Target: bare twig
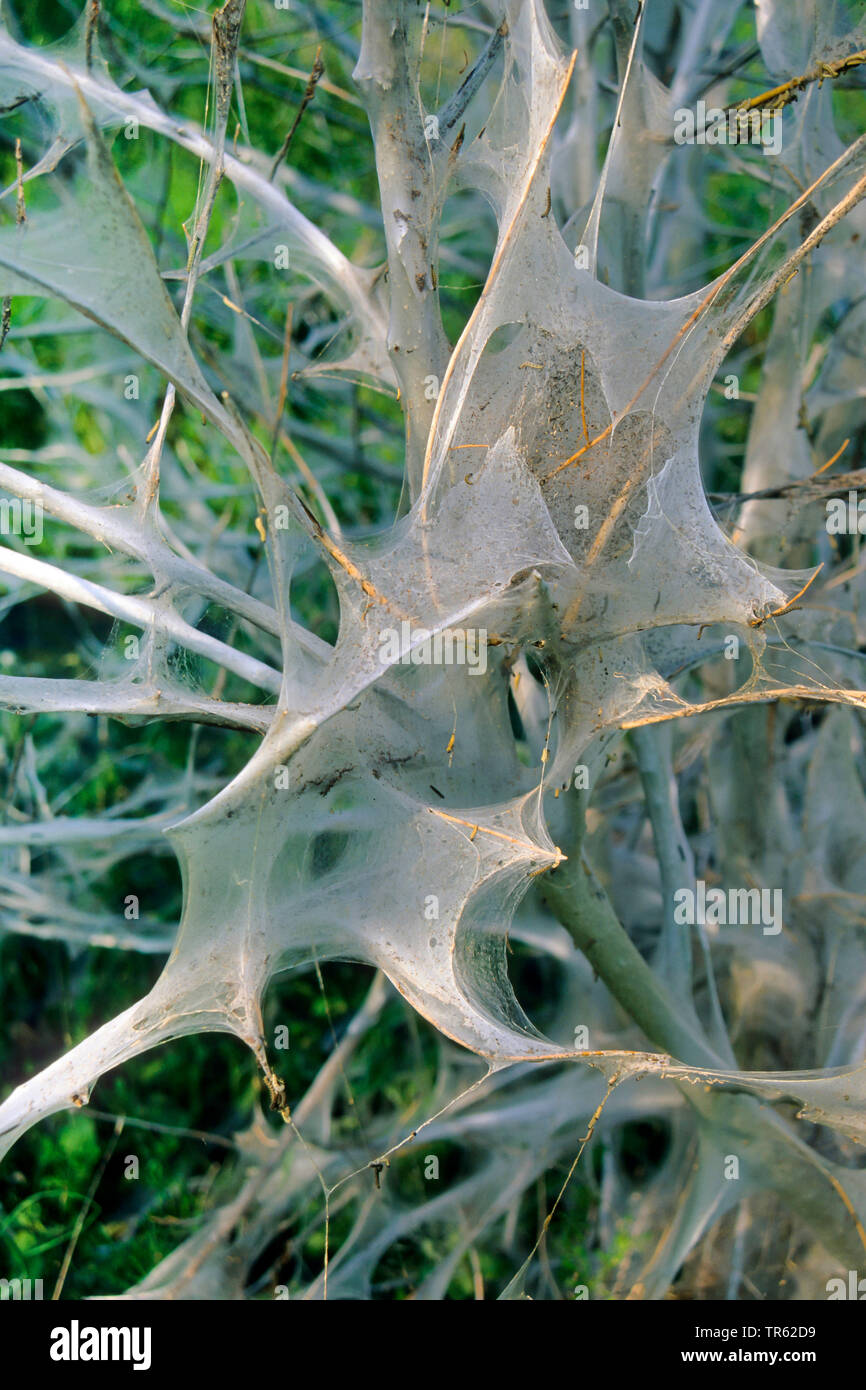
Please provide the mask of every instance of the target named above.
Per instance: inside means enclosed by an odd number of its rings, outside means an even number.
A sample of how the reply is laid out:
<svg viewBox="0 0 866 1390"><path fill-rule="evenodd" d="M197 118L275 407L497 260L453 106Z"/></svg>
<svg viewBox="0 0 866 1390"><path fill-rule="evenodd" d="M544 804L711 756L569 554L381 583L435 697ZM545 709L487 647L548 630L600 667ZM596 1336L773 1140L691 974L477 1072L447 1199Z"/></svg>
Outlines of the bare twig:
<svg viewBox="0 0 866 1390"><path fill-rule="evenodd" d="M321 59L321 47L316 52L312 67L300 105L293 122L272 164L269 175L269 181L273 181L280 165L288 153L295 134L305 111L315 96L316 87L324 72L324 65Z"/></svg>
<svg viewBox="0 0 866 1390"><path fill-rule="evenodd" d="M826 80L834 80L866 62L866 50L862 50L832 62L819 61L814 68L803 74L790 79L772 89L763 92L745 101L733 105L727 109L746 111L757 109L778 109L796 100L802 90L816 81L821 85Z"/></svg>

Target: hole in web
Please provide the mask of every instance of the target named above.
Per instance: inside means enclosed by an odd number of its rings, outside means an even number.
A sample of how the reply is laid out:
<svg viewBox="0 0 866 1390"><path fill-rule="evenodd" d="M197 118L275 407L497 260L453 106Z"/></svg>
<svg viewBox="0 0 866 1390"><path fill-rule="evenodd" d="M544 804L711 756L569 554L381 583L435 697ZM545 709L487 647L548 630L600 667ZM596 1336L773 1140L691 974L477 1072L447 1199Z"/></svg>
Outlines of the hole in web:
<svg viewBox="0 0 866 1390"><path fill-rule="evenodd" d="M309 849L309 875L315 880L333 871L344 857L349 845L349 837L344 831L321 831L314 837Z"/></svg>
<svg viewBox="0 0 866 1390"><path fill-rule="evenodd" d="M299 565L293 577L291 587L291 613L294 620L310 630L323 640L332 645L336 642L339 628L340 613L338 592L330 571L325 561L319 558L313 558L305 565Z"/></svg>
<svg viewBox="0 0 866 1390"><path fill-rule="evenodd" d="M456 343L476 305L486 280L497 238L497 223L491 207L479 193L463 189L449 197L444 205L440 237L440 254L438 272L440 305L446 334L452 343Z"/></svg>
<svg viewBox="0 0 866 1390"><path fill-rule="evenodd" d="M620 1167L629 1180L636 1185L645 1185L661 1169L670 1150L672 1139L672 1130L669 1122L659 1119L649 1119L625 1123L616 1133L615 1141Z"/></svg>
<svg viewBox="0 0 866 1390"><path fill-rule="evenodd" d="M514 342L525 326L516 322L509 322L500 325L489 338L485 347L485 353L494 356L502 352Z"/></svg>
<svg viewBox="0 0 866 1390"><path fill-rule="evenodd" d="M537 1029L548 1036L556 1036L561 1030L557 1024L561 1002L565 995L566 973L561 962L525 942L509 937L506 954L508 976L519 1005ZM573 1039L567 1039L568 1044L572 1045Z"/></svg>

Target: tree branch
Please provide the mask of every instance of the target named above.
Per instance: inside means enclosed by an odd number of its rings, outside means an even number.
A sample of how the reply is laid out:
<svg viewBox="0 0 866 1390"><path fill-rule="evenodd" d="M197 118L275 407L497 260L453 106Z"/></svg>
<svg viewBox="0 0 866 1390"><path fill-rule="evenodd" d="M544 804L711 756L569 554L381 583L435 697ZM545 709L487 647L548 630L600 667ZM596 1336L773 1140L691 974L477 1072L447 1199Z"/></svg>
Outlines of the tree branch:
<svg viewBox="0 0 866 1390"><path fill-rule="evenodd" d="M409 61L406 0L364 0L362 49L353 77L363 96L373 134L387 252L390 305L388 353L400 387L405 418L407 474L411 496L416 496L421 485L426 444L435 409L436 393L425 390L425 381L432 376L440 386L450 354L442 325L436 284L441 190L425 133L416 66Z"/></svg>
<svg viewBox="0 0 866 1390"><path fill-rule="evenodd" d="M224 702L173 689L157 689L152 683L127 680L118 682L0 676L0 707L26 713L84 713L90 715L104 714L121 720L157 718L168 721L185 721L265 733L272 723L273 707Z"/></svg>
<svg viewBox="0 0 866 1390"><path fill-rule="evenodd" d="M67 573L63 569L5 547L0 547L0 570L46 589L71 602L81 604L148 631L152 630L226 668L252 684L277 694L281 691L281 676L277 670L195 629L169 607L138 596L118 595L105 587Z"/></svg>
<svg viewBox="0 0 866 1390"><path fill-rule="evenodd" d="M279 620L275 609L216 576L203 566L179 556L166 544L153 525L133 517L126 507L100 507L81 501L6 464L0 462L0 488L18 497L34 501L49 514L85 533L109 549L115 549L145 564L155 577L162 577L202 594L275 636L280 636Z"/></svg>

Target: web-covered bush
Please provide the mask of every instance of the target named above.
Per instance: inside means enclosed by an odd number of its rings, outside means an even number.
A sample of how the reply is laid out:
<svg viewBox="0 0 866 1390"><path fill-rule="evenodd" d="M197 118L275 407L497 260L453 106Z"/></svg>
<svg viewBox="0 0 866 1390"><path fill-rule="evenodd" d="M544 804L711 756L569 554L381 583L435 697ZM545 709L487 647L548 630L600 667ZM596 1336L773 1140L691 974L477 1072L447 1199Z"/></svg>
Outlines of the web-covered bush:
<svg viewBox="0 0 866 1390"><path fill-rule="evenodd" d="M486 1292L515 1297L823 1296L830 1279L862 1264L866 1242L863 705L858 451L863 450L864 5L691 0L449 6L395 0L290 9L230 0L212 17L155 3L145 9L193 55L183 72L137 49L135 19L88 11L58 46L30 42L17 14L0 36L0 100L8 176L0 238L4 387L34 392L46 421L41 445L2 440L5 621L51 594L81 636L68 658L28 648L0 677L10 802L1 830L4 931L167 956L153 989L12 1090L0 1108L3 1150L46 1115L86 1103L99 1076L162 1042L216 1029L249 1045L283 1125L245 1128L223 1200L133 1289L132 1297L448 1297L466 1260L483 1297L482 1251L497 1251ZM336 959L375 970L365 999L304 1092L293 1095L261 1010L271 981ZM438 1031L435 1068L404 1107L372 1100L348 1120L344 1092L357 1050L381 1022L394 990ZM91 715L157 731L147 747L160 751L98 816L64 795L64 770ZM172 851L182 869L183 901L177 928L137 910L94 912L94 867L122 883L125 863ZM577 1160L589 1142L580 1262L551 1244ZM167 215L174 163L201 171L182 235ZM377 1275L396 1249L434 1232L419 1279ZM260 73L286 87L286 131L261 121ZM530 1005L513 986L515 941L546 982ZM525 1214L551 1173L567 1184L549 1210ZM637 1178L634 1134L664 1136ZM449 1181L438 1178L437 1144L465 1158ZM287 1262L273 1242L289 1228L301 1256Z"/></svg>

